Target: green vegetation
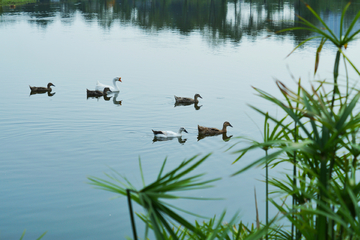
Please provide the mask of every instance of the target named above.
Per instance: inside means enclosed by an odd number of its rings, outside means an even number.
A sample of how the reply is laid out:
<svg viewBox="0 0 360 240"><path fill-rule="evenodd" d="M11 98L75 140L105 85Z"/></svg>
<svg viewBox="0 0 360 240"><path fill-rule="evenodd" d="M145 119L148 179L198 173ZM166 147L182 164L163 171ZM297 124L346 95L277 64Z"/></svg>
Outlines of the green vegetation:
<svg viewBox="0 0 360 240"><path fill-rule="evenodd" d="M0 0L0 6L5 6L7 5L13 8L17 6L15 5L20 5L30 3L34 3L37 1L35 0Z"/></svg>
<svg viewBox="0 0 360 240"><path fill-rule="evenodd" d="M132 200L145 209L146 215L138 215L146 225L145 240L150 229L158 239L260 239L264 237L270 239L360 239L360 205L360 181L356 180L359 168L360 142L360 113L357 104L360 98L360 91L350 85L347 72L344 84L339 83L339 67L341 58L346 70L349 65L360 75L354 64L349 60L344 51L360 31L353 29L360 15L360 10L350 24L345 32L344 28L345 13L351 4L347 4L342 13L340 25L340 33L337 37L315 11L310 6L306 5L315 19L321 22L321 28L299 16L301 26L282 30L287 31L305 30L315 32L315 36L311 37L300 43L298 47L314 39L321 38L316 54L315 73L320 62L320 53L325 42L331 42L337 49L333 71L333 78L331 82L325 80L316 82L307 90L299 80L297 89L293 91L278 80L277 84L282 96L282 100L258 88L254 88L260 97L276 105L284 113L280 119L254 106L250 106L264 117L264 137L262 143L242 136L240 142L246 142L249 146L233 151L238 145L234 145L229 149L238 155L234 164L246 156L249 151L261 149L265 155L232 174L237 175L255 166L264 166L266 171L266 197L279 210L279 214L271 219L266 215L266 222L261 224L258 220L256 226L248 227L242 223L238 223L237 214L227 224L223 223L225 212L218 219L213 218L205 222L192 224L175 212L179 209L162 200L185 198L173 194L174 192L206 188L211 183L220 179L202 180L203 174L187 176L210 156L208 155L197 161L197 156L183 162L175 169L163 175L166 159L157 178L153 183L146 185L140 165L141 174L143 181L143 188L138 190L125 178L118 174L114 176L106 175L111 180L89 177L90 183L101 189L114 192L128 197L130 211L132 216ZM267 172L269 167L274 167L284 162L293 166L292 174L284 174L284 179L269 179ZM277 221L286 219L292 228L282 228ZM275 188L270 194L277 197L268 197L268 183ZM134 239L138 239L134 222L133 223ZM285 200L292 197L292 203ZM329 84L331 89L327 90Z"/></svg>
<svg viewBox="0 0 360 240"><path fill-rule="evenodd" d="M22 240L24 238L26 231L26 229L25 229L20 238L20 240ZM37 240L39 240L43 238L47 232L44 232L41 236L36 239Z"/></svg>

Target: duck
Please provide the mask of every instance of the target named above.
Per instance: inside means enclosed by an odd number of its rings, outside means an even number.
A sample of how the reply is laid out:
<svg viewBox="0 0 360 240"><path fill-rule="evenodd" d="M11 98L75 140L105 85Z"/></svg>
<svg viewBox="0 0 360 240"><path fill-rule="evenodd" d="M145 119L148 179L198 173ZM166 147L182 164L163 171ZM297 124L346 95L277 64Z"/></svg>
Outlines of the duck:
<svg viewBox="0 0 360 240"><path fill-rule="evenodd" d="M116 83L117 81L122 82L121 79L121 77L115 77L113 80L113 86L103 84L98 81L97 82L95 89L101 91L103 91L106 87L110 89L113 92L118 92L120 91L117 86Z"/></svg>
<svg viewBox="0 0 360 240"><path fill-rule="evenodd" d="M31 92L42 93L49 92L53 91L52 90L51 86L55 86L54 87L56 86L50 82L47 85L47 87L37 87L31 86L29 85L30 90L31 88Z"/></svg>
<svg viewBox="0 0 360 240"><path fill-rule="evenodd" d="M171 131L158 131L152 130L154 134L155 137L165 138L180 137L182 136L182 132L188 133L186 129L182 127L181 127L178 132L178 133Z"/></svg>
<svg viewBox="0 0 360 240"><path fill-rule="evenodd" d="M233 127L228 121L225 121L223 124L223 128L221 130L216 128L212 128L200 126L198 124L198 133L201 135L216 135L226 133L227 131L226 127L228 126Z"/></svg>
<svg viewBox="0 0 360 240"><path fill-rule="evenodd" d="M97 97L106 96L107 93L112 91L107 87L102 91L96 90L88 90L87 88L87 96L90 97Z"/></svg>
<svg viewBox="0 0 360 240"><path fill-rule="evenodd" d="M183 97L179 97L175 95L174 96L176 103L186 103L184 104L188 103L190 104L192 103L196 103L200 102L198 100L198 98L203 98L199 95L201 94L195 94L194 97L194 99L190 98Z"/></svg>

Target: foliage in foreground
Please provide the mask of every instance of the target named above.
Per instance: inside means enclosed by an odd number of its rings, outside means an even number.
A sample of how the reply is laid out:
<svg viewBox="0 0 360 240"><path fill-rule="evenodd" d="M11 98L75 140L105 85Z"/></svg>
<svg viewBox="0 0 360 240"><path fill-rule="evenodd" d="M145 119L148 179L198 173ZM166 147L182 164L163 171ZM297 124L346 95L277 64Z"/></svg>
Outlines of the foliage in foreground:
<svg viewBox="0 0 360 240"><path fill-rule="evenodd" d="M22 240L24 238L26 231L26 229L25 229L22 234L20 238L20 240ZM39 240L43 238L47 232L48 231L44 232L41 236L36 239L37 240Z"/></svg>
<svg viewBox="0 0 360 240"><path fill-rule="evenodd" d="M235 225L238 216L234 216L229 223L223 224L223 220L225 216L225 211L216 222L215 217L206 222L192 224L175 212L180 211L190 213L176 207L163 200L180 199L204 200L204 198L188 197L174 195L174 192L189 190L196 190L211 187L209 184L220 179L214 179L203 181L200 178L205 174L199 174L192 176L187 176L191 172L207 159L210 155L206 155L198 160L196 156L184 161L175 169L163 175L166 162L165 160L155 181L147 185L145 183L144 177L141 166L141 161L139 161L141 177L142 177L143 187L139 190L128 181L125 177L114 171L114 175L106 174L109 180L105 180L97 177L89 177L90 183L98 188L127 196L144 208L146 213L145 215L137 215L146 223L145 239L147 239L149 228L153 231L157 239L245 239L249 240L253 239L257 239L266 233L268 227L264 227L258 231L251 230L242 224ZM134 240L137 239L137 235L134 222L133 223ZM129 202L130 210L132 204Z"/></svg>
<svg viewBox="0 0 360 240"><path fill-rule="evenodd" d="M285 112L287 118L279 120L255 107L254 109L272 121L276 129L281 129L277 140L255 144L251 143L249 147L236 151L242 158L246 152L255 149L271 148L272 153L259 159L235 174L240 173L252 166L268 164L274 166L285 161L296 167L295 175L285 174L285 180L272 179L268 182L277 188L274 193L279 194L283 197L293 197L293 204L281 206L273 200L270 200L279 210L297 229L297 240L302 236L306 239L331 239L360 238L360 226L358 222L360 215L358 204L360 196L360 183L356 181L356 172L359 166L358 157L360 153L359 141L360 113L355 109L360 97L360 92L354 93L352 97L348 96L349 102L345 103L342 97L336 98L334 108L327 92L322 91L322 82L318 88L312 87L310 92L306 90L299 84L298 94L294 92L278 81L278 86L286 100L282 101L261 90L256 89L261 97L275 104Z"/></svg>
<svg viewBox="0 0 360 240"><path fill-rule="evenodd" d="M360 214L358 203L360 198L360 183L356 179L356 174L359 169L359 163L358 159L360 152L359 142L360 114L356 105L360 97L360 93L357 89L349 87L348 75L346 71L346 83L343 87L338 84L339 69L341 56L346 67L347 63L360 75L354 64L345 55L344 50L360 31L353 29L360 15L360 10L347 30L343 30L345 12L350 7L350 2L343 11L340 23L340 35L336 36L332 31L310 6L306 5L323 27L318 27L300 17L301 23L305 26L282 30L308 30L317 34L313 37L304 40L298 47L313 39L322 38L316 53L315 68L314 74L318 68L321 50L326 41L330 41L337 49L333 72L333 82L320 81L317 86L310 85L310 90L306 90L299 80L297 91L292 91L278 80L277 84L284 99L279 99L259 89L255 88L259 96L274 104L283 111L284 117L279 120L275 117L253 106L251 107L265 117L265 129L270 127L269 121L273 127L272 135L277 137L260 143L259 142L250 141L250 146L237 151L241 158L249 151L255 149L273 149L271 154L255 161L245 168L237 172L237 174L255 165L276 165L282 162L287 162L293 165L293 175L285 174L285 180L271 179L269 183L276 187L274 192L285 198L289 196L293 198L292 204L281 206L271 199L271 201L292 225L291 238L300 239L360 239L360 228L359 224ZM332 91L326 91L326 84L332 84Z"/></svg>

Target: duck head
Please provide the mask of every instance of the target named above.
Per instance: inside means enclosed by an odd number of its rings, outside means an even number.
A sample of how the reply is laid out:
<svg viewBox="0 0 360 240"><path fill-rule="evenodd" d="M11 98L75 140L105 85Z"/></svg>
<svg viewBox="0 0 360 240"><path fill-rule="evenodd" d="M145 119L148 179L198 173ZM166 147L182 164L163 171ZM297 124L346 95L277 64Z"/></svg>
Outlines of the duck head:
<svg viewBox="0 0 360 240"><path fill-rule="evenodd" d="M226 126L234 127L227 121L225 121L223 125L224 127L228 127Z"/></svg>
<svg viewBox="0 0 360 240"><path fill-rule="evenodd" d="M114 83L117 81L122 82L121 79L121 77L116 77L113 79Z"/></svg>
<svg viewBox="0 0 360 240"><path fill-rule="evenodd" d="M199 95L201 94L195 94L194 99L198 98L198 97L202 99L203 98Z"/></svg>
<svg viewBox="0 0 360 240"><path fill-rule="evenodd" d="M55 87L55 85L50 82L47 84L47 88L51 88L49 87L53 86Z"/></svg>
<svg viewBox="0 0 360 240"><path fill-rule="evenodd" d="M179 129L179 133L186 132L184 133L188 133L186 129L182 127Z"/></svg>
<svg viewBox="0 0 360 240"><path fill-rule="evenodd" d="M106 87L105 89L104 87L103 94L105 95L109 92L113 92L109 89L111 88Z"/></svg>

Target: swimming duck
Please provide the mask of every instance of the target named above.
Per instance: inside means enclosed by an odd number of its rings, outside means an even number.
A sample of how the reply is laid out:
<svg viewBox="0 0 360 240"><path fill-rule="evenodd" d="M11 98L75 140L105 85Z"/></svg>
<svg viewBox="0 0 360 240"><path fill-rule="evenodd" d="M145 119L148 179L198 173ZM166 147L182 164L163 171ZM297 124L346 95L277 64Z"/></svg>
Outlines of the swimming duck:
<svg viewBox="0 0 360 240"><path fill-rule="evenodd" d="M222 130L216 128L212 128L200 126L198 124L198 130L199 134L204 135L216 135L224 133L228 132L227 131L226 127L228 126L232 127L232 125L227 121L225 121L223 125L223 126Z"/></svg>
<svg viewBox="0 0 360 240"><path fill-rule="evenodd" d="M50 92L52 91L51 86L55 86L54 87L56 86L51 83L49 83L48 82L47 87L38 87L30 86L29 84L29 86L31 90L31 92L41 93Z"/></svg>
<svg viewBox="0 0 360 240"><path fill-rule="evenodd" d="M113 80L113 86L103 84L98 81L97 82L95 89L101 91L103 91L106 87L110 89L113 92L118 92L120 91L117 86L116 83L117 81L122 82L121 79L121 77L115 77Z"/></svg>
<svg viewBox="0 0 360 240"><path fill-rule="evenodd" d="M188 133L185 128L181 127L178 132L179 133L176 133L172 131L156 131L152 130L154 134L155 137L159 137L166 138L171 137L169 138L174 137L180 137L182 136L182 132L184 132Z"/></svg>
<svg viewBox="0 0 360 240"><path fill-rule="evenodd" d="M96 97L107 96L105 95L109 92L111 92L109 88L107 87L103 89L105 90L103 91L96 90L92 91L94 90L88 90L87 88L87 96L90 97Z"/></svg>
<svg viewBox="0 0 360 240"><path fill-rule="evenodd" d="M194 97L194 99L190 98L182 97L178 97L174 95L174 96L176 103L196 103L200 102L198 100L198 98L202 98L199 94L195 94Z"/></svg>

